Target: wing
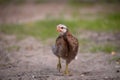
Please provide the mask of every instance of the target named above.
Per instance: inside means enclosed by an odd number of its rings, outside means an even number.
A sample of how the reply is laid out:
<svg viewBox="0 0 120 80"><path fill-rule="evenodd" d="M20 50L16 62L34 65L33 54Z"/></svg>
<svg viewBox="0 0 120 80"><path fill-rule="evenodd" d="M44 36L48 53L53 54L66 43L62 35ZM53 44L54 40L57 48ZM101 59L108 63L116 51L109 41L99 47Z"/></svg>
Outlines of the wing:
<svg viewBox="0 0 120 80"><path fill-rule="evenodd" d="M69 54L71 58L75 58L76 54L77 55L79 44L77 38L75 38L72 34L68 33L66 34L66 38L69 44L70 49Z"/></svg>
<svg viewBox="0 0 120 80"><path fill-rule="evenodd" d="M61 58L66 58L68 53L68 49L67 44L63 37L64 36L60 36L56 39L56 43L55 46L53 46L52 50L55 55L58 56L63 57Z"/></svg>

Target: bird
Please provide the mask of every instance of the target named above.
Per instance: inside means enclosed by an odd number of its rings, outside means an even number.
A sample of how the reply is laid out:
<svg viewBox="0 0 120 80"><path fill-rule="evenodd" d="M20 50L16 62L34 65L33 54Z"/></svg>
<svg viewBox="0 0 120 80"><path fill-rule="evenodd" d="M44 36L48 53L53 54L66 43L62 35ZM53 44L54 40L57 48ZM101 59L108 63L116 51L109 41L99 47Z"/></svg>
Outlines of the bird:
<svg viewBox="0 0 120 80"><path fill-rule="evenodd" d="M70 73L68 69L68 66L72 60L76 59L77 57L79 45L78 39L72 35L67 26L63 25L64 24L60 24L58 25L57 25L56 29L59 34L59 35L56 39L55 45L52 46L52 52L55 53L53 54L57 56L58 60L57 68L59 71L60 72L62 67L61 64L61 59L65 60L66 61L66 65L64 73L65 75L69 75Z"/></svg>

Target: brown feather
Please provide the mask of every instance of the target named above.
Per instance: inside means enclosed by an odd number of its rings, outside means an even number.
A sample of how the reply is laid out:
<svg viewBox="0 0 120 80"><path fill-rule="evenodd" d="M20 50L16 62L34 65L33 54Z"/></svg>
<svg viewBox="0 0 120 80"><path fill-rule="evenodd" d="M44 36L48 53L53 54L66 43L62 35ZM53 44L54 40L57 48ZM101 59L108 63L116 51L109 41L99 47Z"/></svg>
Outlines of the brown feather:
<svg viewBox="0 0 120 80"><path fill-rule="evenodd" d="M78 50L78 46L79 48L78 44L79 46L78 41L68 30L64 35L59 35L59 36L56 40L56 45L58 48L58 54L57 52L58 55L57 56L61 57L67 61L69 63L74 59L77 54Z"/></svg>

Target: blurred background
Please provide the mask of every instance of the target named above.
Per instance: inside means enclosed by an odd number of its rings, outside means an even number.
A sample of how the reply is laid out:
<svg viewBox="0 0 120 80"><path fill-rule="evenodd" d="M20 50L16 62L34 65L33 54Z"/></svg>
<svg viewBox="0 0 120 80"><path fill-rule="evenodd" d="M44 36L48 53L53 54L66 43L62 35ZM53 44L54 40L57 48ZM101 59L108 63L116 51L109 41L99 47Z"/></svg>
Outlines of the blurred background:
<svg viewBox="0 0 120 80"><path fill-rule="evenodd" d="M54 40L57 36L58 35L56 31L56 25L61 24L59 23L64 24L69 27L72 33L78 37L81 45L80 47L85 47L86 47L86 51L90 51L94 52L101 51L111 53L109 52L115 51L119 51L120 45L120 41L119 43L120 37L120 1L118 0L0 0L0 33L5 34L14 34L20 39L26 36L32 36L48 42Z"/></svg>
<svg viewBox="0 0 120 80"><path fill-rule="evenodd" d="M120 0L0 0L0 56L0 66L4 67L9 64L4 64L6 63L10 63L14 62L18 63L20 61L18 59L20 58L21 62L20 64L22 64L21 60L22 61L27 61L31 63L33 59L34 66L35 65L36 65L38 60L39 67L40 65L40 60L41 62L43 61L38 59L45 54L42 54L44 51L48 57L48 61L54 62L54 60L52 61L53 57L49 57L53 55L47 54L51 51L51 47L55 42L56 37L57 39L58 34L56 30L56 26L59 24L63 24L67 26L73 35L74 35L78 38L79 42L79 51L80 55L85 55L81 53L89 53L87 59L91 58L94 59L90 61L96 61L96 63L91 63L90 65L88 60L86 63L88 62L88 64L83 64L87 66L85 67L92 65L88 69L105 69L103 66L108 65L104 61L111 60L115 61L119 66L120 62ZM103 64L102 68L98 68L97 64L99 63L99 60L96 58L99 57L101 56L100 60ZM87 57L82 56L80 61L84 61ZM112 74L109 70L112 70L112 68L107 68L112 64L110 64L106 69L110 69L107 71ZM94 65L96 64L97 68L93 68L92 64L93 65ZM101 55L102 54L99 55L99 53L104 53ZM40 53L43 55L38 54L36 53ZM26 62L25 64L29 64L29 63ZM29 51L27 55L27 52L25 51ZM98 54L92 54L94 53L98 53ZM112 66L115 64L113 62ZM111 59L110 55L112 55ZM107 80L111 80L113 79L109 79ZM42 58L45 59L45 57ZM15 61L18 60L18 61L18 62ZM46 64L48 64L47 61Z"/></svg>

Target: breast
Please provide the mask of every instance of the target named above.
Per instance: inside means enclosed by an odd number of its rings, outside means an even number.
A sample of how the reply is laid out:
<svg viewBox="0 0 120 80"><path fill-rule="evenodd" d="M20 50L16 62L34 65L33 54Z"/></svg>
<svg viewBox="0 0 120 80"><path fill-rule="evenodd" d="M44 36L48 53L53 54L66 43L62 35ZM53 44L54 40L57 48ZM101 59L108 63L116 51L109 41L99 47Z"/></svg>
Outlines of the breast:
<svg viewBox="0 0 120 80"><path fill-rule="evenodd" d="M78 46L78 41L75 37L70 34L66 34L68 33L64 34L66 35L60 36L56 39L56 43L54 49L53 47L55 55L59 57L62 57L63 59L70 60L70 61L75 58L76 54L77 56Z"/></svg>
<svg viewBox="0 0 120 80"><path fill-rule="evenodd" d="M63 37L64 36L60 36L56 39L56 43L57 51L59 52L56 54L64 59L66 59L68 54L68 49L67 44Z"/></svg>
<svg viewBox="0 0 120 80"><path fill-rule="evenodd" d="M70 49L69 54L69 59L74 59L77 54L79 45L77 38L75 38L72 34L68 33L66 34L66 38L69 44Z"/></svg>

